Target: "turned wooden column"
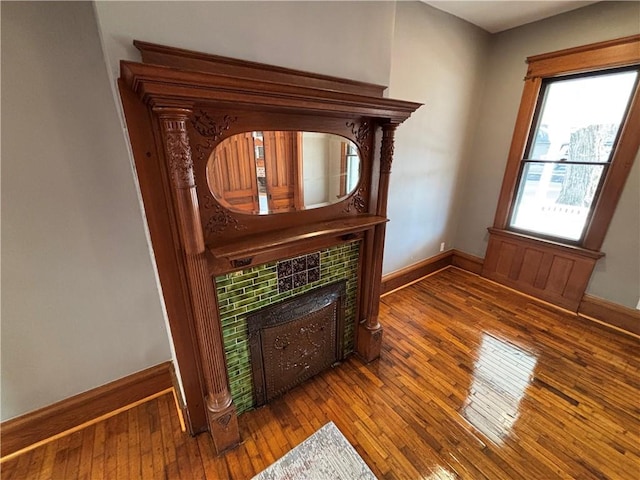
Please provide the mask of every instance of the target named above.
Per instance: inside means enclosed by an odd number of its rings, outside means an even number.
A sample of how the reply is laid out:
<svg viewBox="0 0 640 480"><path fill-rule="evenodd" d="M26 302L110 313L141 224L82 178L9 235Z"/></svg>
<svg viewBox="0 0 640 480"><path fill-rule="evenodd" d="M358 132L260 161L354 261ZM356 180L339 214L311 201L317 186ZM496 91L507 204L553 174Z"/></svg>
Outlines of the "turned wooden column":
<svg viewBox="0 0 640 480"><path fill-rule="evenodd" d="M183 249L191 303L200 353L206 394L206 406L209 429L218 453L237 445L240 440L236 411L230 393L220 324L217 318L218 307L212 280L208 272L202 226L200 219L193 168L193 163L186 124L192 112L188 109L169 107L171 108L153 108L160 121L168 169L174 194L181 245Z"/></svg>
<svg viewBox="0 0 640 480"><path fill-rule="evenodd" d="M371 274L376 281L371 282L372 287L368 293L370 305L368 317L359 325L357 352L367 361L371 361L379 357L381 348L383 329L378 320L379 310L379 303L382 269L386 224L382 223L374 228L373 240ZM397 124L383 124L382 129L382 138L380 156L380 174L378 188L378 199L376 211L376 215L386 217L387 213L387 201L390 176L394 150L394 137Z"/></svg>

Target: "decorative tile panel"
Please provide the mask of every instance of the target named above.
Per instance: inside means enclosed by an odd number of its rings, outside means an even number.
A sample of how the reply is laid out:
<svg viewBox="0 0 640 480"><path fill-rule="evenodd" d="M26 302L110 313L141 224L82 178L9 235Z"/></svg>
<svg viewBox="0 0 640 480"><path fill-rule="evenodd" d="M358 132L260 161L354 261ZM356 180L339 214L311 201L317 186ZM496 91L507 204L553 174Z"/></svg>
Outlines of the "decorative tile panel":
<svg viewBox="0 0 640 480"><path fill-rule="evenodd" d="M346 280L344 351L350 354L354 349L355 321L359 250L359 242L353 242L329 248L312 254L258 266L220 276L215 278L225 351L232 397L239 413L253 409L252 381L246 319L248 313L316 288L341 280Z"/></svg>
<svg viewBox="0 0 640 480"><path fill-rule="evenodd" d="M292 289L295 289L303 286L310 282L319 280L316 271L312 276L313 280L308 280L308 269L318 269L320 265L320 252L301 256L291 259L283 260L277 262L278 288L278 293L282 293Z"/></svg>

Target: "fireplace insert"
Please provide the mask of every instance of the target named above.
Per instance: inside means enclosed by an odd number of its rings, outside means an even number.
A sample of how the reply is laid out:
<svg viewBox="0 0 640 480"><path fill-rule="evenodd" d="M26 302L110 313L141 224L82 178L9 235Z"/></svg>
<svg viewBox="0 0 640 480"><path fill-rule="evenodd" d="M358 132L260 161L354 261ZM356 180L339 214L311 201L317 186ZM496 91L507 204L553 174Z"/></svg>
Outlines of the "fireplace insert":
<svg viewBox="0 0 640 480"><path fill-rule="evenodd" d="M344 358L344 310L346 290L346 283L342 281L313 290L258 311L247 317L247 325L252 368L255 406L260 406L320 372Z"/></svg>

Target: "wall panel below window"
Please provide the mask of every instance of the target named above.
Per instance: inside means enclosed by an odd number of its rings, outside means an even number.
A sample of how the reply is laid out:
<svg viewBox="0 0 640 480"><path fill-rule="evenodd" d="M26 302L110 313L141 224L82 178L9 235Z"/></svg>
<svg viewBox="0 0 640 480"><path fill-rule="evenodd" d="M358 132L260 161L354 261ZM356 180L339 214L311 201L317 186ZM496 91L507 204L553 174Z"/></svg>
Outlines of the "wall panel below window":
<svg viewBox="0 0 640 480"><path fill-rule="evenodd" d="M495 281L572 311L576 313L596 262L604 254L579 248L555 244L505 230L489 228L491 235L483 268L482 275Z"/></svg>

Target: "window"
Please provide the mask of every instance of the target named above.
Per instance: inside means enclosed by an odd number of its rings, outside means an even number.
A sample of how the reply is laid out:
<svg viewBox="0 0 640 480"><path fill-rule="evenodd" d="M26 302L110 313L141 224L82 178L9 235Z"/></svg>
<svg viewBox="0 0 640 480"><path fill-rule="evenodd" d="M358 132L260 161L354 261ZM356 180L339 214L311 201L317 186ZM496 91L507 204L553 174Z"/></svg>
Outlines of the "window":
<svg viewBox="0 0 640 480"><path fill-rule="evenodd" d="M640 35L529 57L527 73L493 226L489 228L489 239L482 271L483 276L570 310L577 311L596 263L604 254L600 250L625 183L640 147L640 96L639 92L640 62Z"/></svg>
<svg viewBox="0 0 640 480"><path fill-rule="evenodd" d="M640 72L640 35L527 58L529 66L493 228L595 251L599 251L640 142L640 102L638 91Z"/></svg>
<svg viewBox="0 0 640 480"><path fill-rule="evenodd" d="M575 75L543 80L537 104L535 118L524 157L521 162L515 198L510 212L509 229L571 242L580 243L600 190L601 185L609 169L621 126L626 117L632 94L635 90L638 79L638 68Z"/></svg>

